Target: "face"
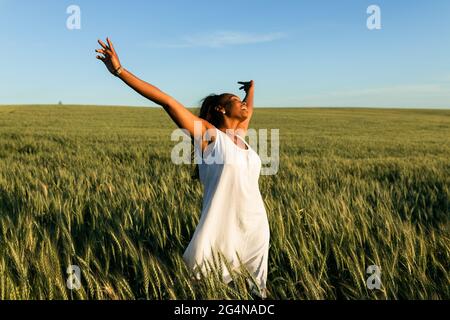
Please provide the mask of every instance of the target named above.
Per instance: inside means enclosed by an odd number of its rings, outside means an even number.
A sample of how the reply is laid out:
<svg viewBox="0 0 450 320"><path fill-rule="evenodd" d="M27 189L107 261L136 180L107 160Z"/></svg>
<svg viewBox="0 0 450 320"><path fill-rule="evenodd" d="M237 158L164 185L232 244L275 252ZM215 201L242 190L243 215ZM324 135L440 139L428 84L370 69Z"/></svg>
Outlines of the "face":
<svg viewBox="0 0 450 320"><path fill-rule="evenodd" d="M240 98L238 96L234 95L230 95L230 96L227 103L225 107L226 115L230 118L234 118L243 121L248 118L248 112L246 102L242 102Z"/></svg>

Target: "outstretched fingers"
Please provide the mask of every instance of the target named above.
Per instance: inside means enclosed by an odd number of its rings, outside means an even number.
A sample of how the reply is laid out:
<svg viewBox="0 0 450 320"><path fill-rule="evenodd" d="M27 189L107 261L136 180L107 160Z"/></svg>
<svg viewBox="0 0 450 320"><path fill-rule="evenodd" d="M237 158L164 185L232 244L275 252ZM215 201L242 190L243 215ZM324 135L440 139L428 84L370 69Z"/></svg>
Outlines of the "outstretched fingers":
<svg viewBox="0 0 450 320"><path fill-rule="evenodd" d="M94 51L100 54L95 57L98 59L104 61L108 55L107 51L102 49L97 49Z"/></svg>
<svg viewBox="0 0 450 320"><path fill-rule="evenodd" d="M103 41L99 40L98 39L98 43L106 50L108 50L108 47L107 46Z"/></svg>
<svg viewBox="0 0 450 320"><path fill-rule="evenodd" d="M238 81L237 83L241 85L243 85L238 89L240 90L244 89L242 90L248 91L253 85L253 80L249 80L251 81Z"/></svg>
<svg viewBox="0 0 450 320"><path fill-rule="evenodd" d="M116 53L113 45L110 39L109 38L108 36L107 41L109 46L111 50L114 54Z"/></svg>
<svg viewBox="0 0 450 320"><path fill-rule="evenodd" d="M104 55L111 55L111 57L114 53L114 52L111 48L110 46L106 45L103 41L99 40L98 41L98 42L102 47L105 53L107 53ZM106 41L110 44L109 40Z"/></svg>

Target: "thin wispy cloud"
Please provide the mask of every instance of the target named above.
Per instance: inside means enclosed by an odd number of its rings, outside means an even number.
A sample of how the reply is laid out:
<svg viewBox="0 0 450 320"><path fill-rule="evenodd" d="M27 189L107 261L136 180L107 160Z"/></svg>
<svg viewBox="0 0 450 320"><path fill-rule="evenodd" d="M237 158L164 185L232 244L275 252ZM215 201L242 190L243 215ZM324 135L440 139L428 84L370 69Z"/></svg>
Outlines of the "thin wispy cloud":
<svg viewBox="0 0 450 320"><path fill-rule="evenodd" d="M207 34L198 34L185 36L177 42L173 43L159 43L151 44L152 47L167 48L184 48L197 47L220 48L231 46L244 45L273 42L288 37L285 33L280 32L264 33L263 34L239 32L227 31L219 31Z"/></svg>
<svg viewBox="0 0 450 320"><path fill-rule="evenodd" d="M387 87L369 88L358 90L337 91L328 93L331 96L344 96L351 97L373 95L388 95L395 94L399 95L418 94L440 94L448 92L448 88L440 84L419 84L417 85L398 85Z"/></svg>
<svg viewBox="0 0 450 320"><path fill-rule="evenodd" d="M388 106L398 106L413 107L426 105L431 106L448 106L440 102L450 98L450 93L448 85L440 83L426 83L422 84L402 84L383 87L376 87L334 91L324 92L314 95L303 97L303 103L309 105L347 106L375 106L379 107Z"/></svg>

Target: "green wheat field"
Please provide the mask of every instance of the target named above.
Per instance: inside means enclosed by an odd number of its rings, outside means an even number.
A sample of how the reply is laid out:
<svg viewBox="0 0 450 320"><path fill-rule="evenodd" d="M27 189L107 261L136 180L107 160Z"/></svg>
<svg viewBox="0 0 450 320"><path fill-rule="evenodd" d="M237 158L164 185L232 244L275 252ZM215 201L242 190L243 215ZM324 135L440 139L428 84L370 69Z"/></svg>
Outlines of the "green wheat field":
<svg viewBox="0 0 450 320"><path fill-rule="evenodd" d="M171 149L176 143L169 138L176 126L161 108L74 106L0 106L0 299L257 299L250 292L244 275L236 273L234 281L225 286L215 274L194 283L181 258L199 220L202 197L202 185L191 178L194 166L173 164L170 159ZM259 177L260 189L267 209L271 232L268 283L269 299L450 299L450 110L358 109L313 108L309 109L264 109L256 109L251 128L278 128L280 135L280 167L277 175ZM68 290L66 268L75 264L81 269L81 287L77 290ZM367 269L371 264L381 267L381 288L370 290L367 285Z"/></svg>

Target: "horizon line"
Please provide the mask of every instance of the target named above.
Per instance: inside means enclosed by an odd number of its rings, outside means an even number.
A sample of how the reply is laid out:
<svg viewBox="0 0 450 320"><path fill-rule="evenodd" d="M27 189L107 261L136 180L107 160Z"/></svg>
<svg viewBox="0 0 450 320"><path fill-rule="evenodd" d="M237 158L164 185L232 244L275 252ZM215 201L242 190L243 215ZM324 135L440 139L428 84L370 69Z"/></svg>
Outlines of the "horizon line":
<svg viewBox="0 0 450 320"><path fill-rule="evenodd" d="M258 109L365 109L408 110L450 110L450 107L435 106L425 107L409 107L391 106L387 107L379 106L298 106L294 107L290 106L282 106L278 107L268 106L259 106L253 108ZM10 107L45 106L75 107L112 107L135 108L145 108L164 109L160 106L152 105L145 106L135 105L121 105L99 104L50 104L38 103L36 104L0 104L0 107ZM187 109L200 109L200 106L186 106Z"/></svg>

